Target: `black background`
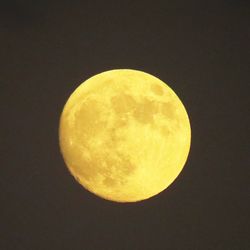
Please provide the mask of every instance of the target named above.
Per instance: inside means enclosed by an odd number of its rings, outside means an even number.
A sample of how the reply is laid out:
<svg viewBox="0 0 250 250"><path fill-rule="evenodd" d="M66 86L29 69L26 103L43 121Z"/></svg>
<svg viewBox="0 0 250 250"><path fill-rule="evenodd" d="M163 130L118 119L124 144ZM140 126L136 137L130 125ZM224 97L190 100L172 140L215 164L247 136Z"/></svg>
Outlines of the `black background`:
<svg viewBox="0 0 250 250"><path fill-rule="evenodd" d="M249 1L190 1L166 0L159 1L116 1L112 2L102 1L8 1L1 3L0 20L1 30L0 37L1 53L0 57L1 139L0 147L1 159L0 193L1 197L0 246L1 250L78 249L116 249L199 249L249 249L249 136L249 96L250 6ZM188 161L180 176L168 189L157 196L139 203L121 204L103 200L85 191L71 176L65 166L58 147L58 121L64 104L72 91L82 82L94 74L114 68L128 68L142 70L154 75L166 82L174 89L185 105L190 117L192 129L192 145Z"/></svg>

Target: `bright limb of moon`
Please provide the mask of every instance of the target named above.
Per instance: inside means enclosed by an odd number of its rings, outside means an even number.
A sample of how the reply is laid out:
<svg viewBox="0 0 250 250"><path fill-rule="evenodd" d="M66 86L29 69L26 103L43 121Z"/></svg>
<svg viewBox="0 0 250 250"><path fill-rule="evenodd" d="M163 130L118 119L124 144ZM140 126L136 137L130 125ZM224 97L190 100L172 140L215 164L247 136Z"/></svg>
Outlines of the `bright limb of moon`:
<svg viewBox="0 0 250 250"><path fill-rule="evenodd" d="M66 164L70 172L81 185L91 192L102 198L119 202L133 202L149 198L159 193L168 187L176 178L183 168L189 152L191 139L191 130L188 116L183 104L171 88L157 78L145 72L127 69L119 69L104 72L91 77L79 86L68 99L61 115L59 131L59 138L61 151Z"/></svg>

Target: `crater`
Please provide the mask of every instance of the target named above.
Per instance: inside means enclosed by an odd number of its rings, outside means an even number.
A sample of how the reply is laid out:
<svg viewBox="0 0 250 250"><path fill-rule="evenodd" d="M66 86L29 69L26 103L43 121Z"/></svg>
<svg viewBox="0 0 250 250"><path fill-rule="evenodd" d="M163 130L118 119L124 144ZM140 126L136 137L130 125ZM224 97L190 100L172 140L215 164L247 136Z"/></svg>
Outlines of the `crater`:
<svg viewBox="0 0 250 250"><path fill-rule="evenodd" d="M163 93L163 88L160 86L156 84L152 84L151 86L151 90L154 94L162 96L160 95L163 95L164 91Z"/></svg>
<svg viewBox="0 0 250 250"><path fill-rule="evenodd" d="M111 104L114 109L115 112L119 114L122 114L130 112L137 106L137 104L133 97L130 95L123 93L125 94L116 95L118 96L113 96L111 99Z"/></svg>
<svg viewBox="0 0 250 250"><path fill-rule="evenodd" d="M78 157L74 159L79 159L79 161L72 164L71 168L73 171L74 175L77 180L81 180L82 178L87 181L89 181L94 177L95 177L98 171L99 170L92 166L92 164L87 160L80 156L80 151Z"/></svg>
<svg viewBox="0 0 250 250"><path fill-rule="evenodd" d="M128 118L126 114L124 117L119 117L115 122L115 127L118 129L124 127L128 124Z"/></svg>
<svg viewBox="0 0 250 250"><path fill-rule="evenodd" d="M160 129L161 134L164 136L168 136L170 132L170 131L167 126L161 126Z"/></svg>
<svg viewBox="0 0 250 250"><path fill-rule="evenodd" d="M104 181L103 179L103 184L108 187L112 187L116 185L117 184L116 180L110 177L105 177Z"/></svg>
<svg viewBox="0 0 250 250"><path fill-rule="evenodd" d="M80 106L75 115L76 117L76 122L75 126L77 135L80 137L85 135L89 135L88 136L89 139L90 135L95 135L102 129L104 125L104 121L100 121L101 115L102 115L98 104L94 100L90 100L86 102L85 102Z"/></svg>
<svg viewBox="0 0 250 250"><path fill-rule="evenodd" d="M161 113L165 116L170 119L172 119L176 118L176 108L174 104L170 102L166 102L168 103L161 103Z"/></svg>
<svg viewBox="0 0 250 250"><path fill-rule="evenodd" d="M138 121L142 123L149 123L153 122L153 117L158 111L157 103L146 98L145 97L141 103L137 106L133 113L134 118Z"/></svg>
<svg viewBox="0 0 250 250"><path fill-rule="evenodd" d="M122 185L126 182L127 178L127 176L131 175L134 171L135 170L135 166L127 159L127 157L122 154L117 153L112 156L108 157L110 158L105 159L105 162L103 162L103 168L100 174L104 176L103 184L108 187L113 187L118 185Z"/></svg>
<svg viewBox="0 0 250 250"><path fill-rule="evenodd" d="M131 163L132 162L128 159L129 158L122 155L120 155L122 167L121 169L121 173L125 175L130 175L135 171L136 167L135 165Z"/></svg>

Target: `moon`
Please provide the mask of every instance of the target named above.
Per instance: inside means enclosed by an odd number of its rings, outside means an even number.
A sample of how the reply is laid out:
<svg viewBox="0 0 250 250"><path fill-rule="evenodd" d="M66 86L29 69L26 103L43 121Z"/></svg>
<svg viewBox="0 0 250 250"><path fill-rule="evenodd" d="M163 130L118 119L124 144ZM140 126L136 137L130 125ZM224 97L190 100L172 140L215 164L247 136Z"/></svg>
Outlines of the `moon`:
<svg viewBox="0 0 250 250"><path fill-rule="evenodd" d="M190 122L184 106L173 90L161 80L145 72L129 69L118 69L104 72L96 75L83 82L71 95L65 105L60 119L59 132L59 144L65 162L70 172L83 187L101 198L117 202L134 202L147 199L158 194L167 188L176 178L180 173L187 159L190 148L191 136Z"/></svg>

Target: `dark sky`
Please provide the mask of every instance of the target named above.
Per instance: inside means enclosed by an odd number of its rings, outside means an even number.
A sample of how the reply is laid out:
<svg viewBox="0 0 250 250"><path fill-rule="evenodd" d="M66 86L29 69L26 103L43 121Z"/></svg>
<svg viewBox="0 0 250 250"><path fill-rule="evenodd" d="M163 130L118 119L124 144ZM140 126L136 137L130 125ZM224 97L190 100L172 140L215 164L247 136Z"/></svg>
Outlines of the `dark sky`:
<svg viewBox="0 0 250 250"><path fill-rule="evenodd" d="M5 250L93 250L147 249L158 250L204 250L208 249L249 250L249 177L249 124L250 6L249 1L238 0L216 1L187 1L183 0L145 1L36 1L7 1L0 6L0 86L1 136L0 151L1 155L0 194L1 198L0 249ZM68 172L59 151L58 142L58 123L63 106L72 91L82 82L94 74L114 68L128 68L142 70L154 75L166 82L174 89L185 105L190 117L192 129L192 145L188 161L182 173L170 187L159 195L143 202L128 204L113 203L94 196L83 189Z"/></svg>

